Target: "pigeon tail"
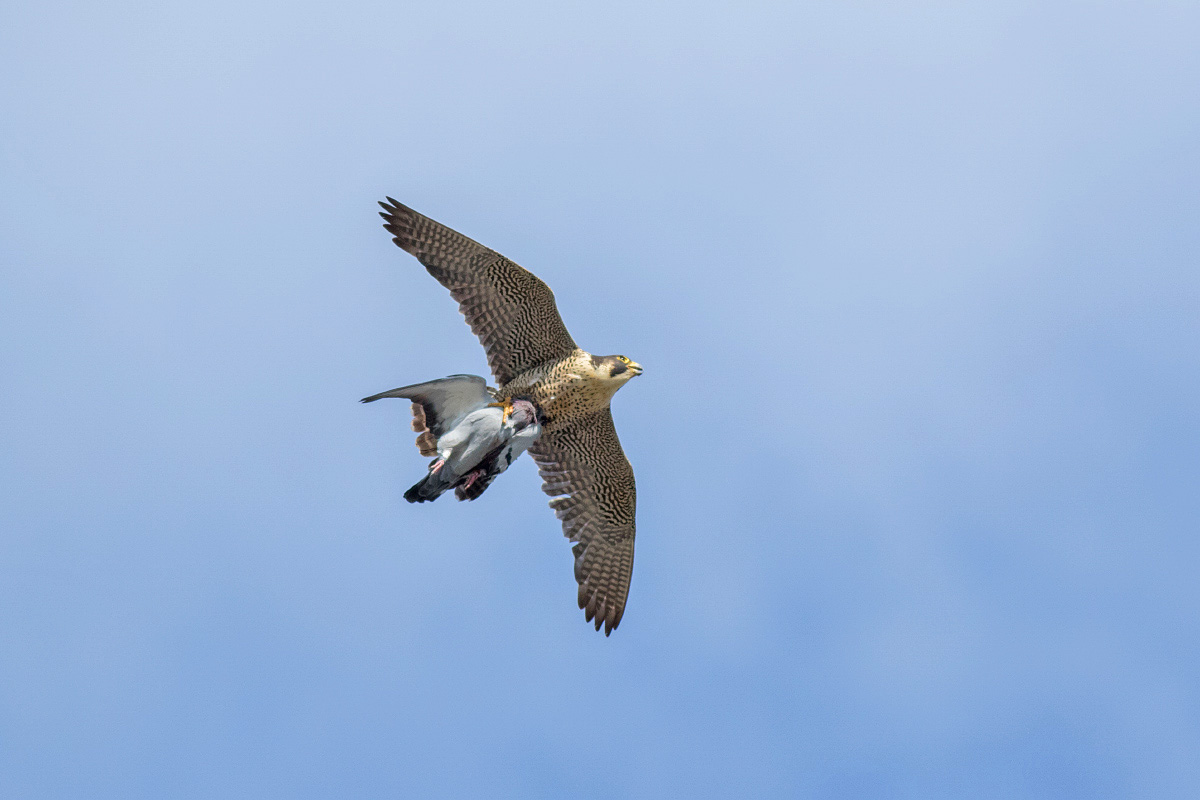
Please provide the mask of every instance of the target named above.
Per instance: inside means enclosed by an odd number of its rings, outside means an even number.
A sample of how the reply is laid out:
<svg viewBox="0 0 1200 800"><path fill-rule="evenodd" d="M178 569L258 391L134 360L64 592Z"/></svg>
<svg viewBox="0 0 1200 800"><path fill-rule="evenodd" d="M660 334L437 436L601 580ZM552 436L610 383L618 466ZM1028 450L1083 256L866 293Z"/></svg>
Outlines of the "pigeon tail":
<svg viewBox="0 0 1200 800"><path fill-rule="evenodd" d="M458 479L451 470L441 469L442 463L439 459L434 465L429 473L409 489L404 495L404 499L410 503L432 502L453 486Z"/></svg>

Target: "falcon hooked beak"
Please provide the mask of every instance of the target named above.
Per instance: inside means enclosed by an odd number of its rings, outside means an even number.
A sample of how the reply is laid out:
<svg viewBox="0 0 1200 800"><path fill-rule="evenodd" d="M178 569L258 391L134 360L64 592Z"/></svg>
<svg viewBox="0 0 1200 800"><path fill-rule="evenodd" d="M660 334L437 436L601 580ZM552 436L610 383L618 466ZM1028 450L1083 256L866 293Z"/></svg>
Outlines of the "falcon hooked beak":
<svg viewBox="0 0 1200 800"><path fill-rule="evenodd" d="M623 382L641 374L643 370L642 366L623 355L614 355L603 357L593 357L593 363L601 370L607 370L607 379L618 379Z"/></svg>

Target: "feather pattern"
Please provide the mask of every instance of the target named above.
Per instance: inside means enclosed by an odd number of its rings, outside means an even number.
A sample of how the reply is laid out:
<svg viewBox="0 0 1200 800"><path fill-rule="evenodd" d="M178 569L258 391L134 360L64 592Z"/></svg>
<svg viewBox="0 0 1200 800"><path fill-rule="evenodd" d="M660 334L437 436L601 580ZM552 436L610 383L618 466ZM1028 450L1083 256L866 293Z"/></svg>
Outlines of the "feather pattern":
<svg viewBox="0 0 1200 800"><path fill-rule="evenodd" d="M547 285L531 273L497 253L389 198L381 206L386 229L398 246L415 256L431 275L450 291L469 325L484 347L495 380L502 386L533 367L563 358L577 349L558 312L553 294Z"/></svg>
<svg viewBox="0 0 1200 800"><path fill-rule="evenodd" d="M544 482L543 491L555 498L549 502L562 524L564 535L574 543L575 577L578 583L578 602L588 621L594 621L597 631L603 625L606 636L619 625L626 605L633 567L636 497L633 471L620 445L610 411L606 408L566 428L547 432L530 448Z"/></svg>

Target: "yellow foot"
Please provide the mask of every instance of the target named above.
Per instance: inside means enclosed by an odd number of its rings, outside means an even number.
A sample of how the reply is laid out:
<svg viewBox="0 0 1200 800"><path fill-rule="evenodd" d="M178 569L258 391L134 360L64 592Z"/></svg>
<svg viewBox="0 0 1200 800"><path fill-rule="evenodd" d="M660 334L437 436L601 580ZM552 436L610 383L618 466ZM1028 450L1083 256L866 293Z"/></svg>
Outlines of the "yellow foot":
<svg viewBox="0 0 1200 800"><path fill-rule="evenodd" d="M502 424L506 423L508 419L513 412L514 408L511 401L505 401L503 402L497 402L488 404L488 407L498 407L503 409L502 420Z"/></svg>

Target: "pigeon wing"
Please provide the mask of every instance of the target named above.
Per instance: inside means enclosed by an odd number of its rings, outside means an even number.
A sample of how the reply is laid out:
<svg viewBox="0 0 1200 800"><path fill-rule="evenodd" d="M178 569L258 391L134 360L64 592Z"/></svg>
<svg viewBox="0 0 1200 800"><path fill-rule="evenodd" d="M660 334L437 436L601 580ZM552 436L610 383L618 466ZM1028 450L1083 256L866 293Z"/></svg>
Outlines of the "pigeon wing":
<svg viewBox="0 0 1200 800"><path fill-rule="evenodd" d="M461 374L414 385L402 387L363 398L364 403L384 398L403 398L412 400L413 430L418 433L417 445L422 455L435 456L437 441L447 432L454 429L466 416L494 401L484 377Z"/></svg>

